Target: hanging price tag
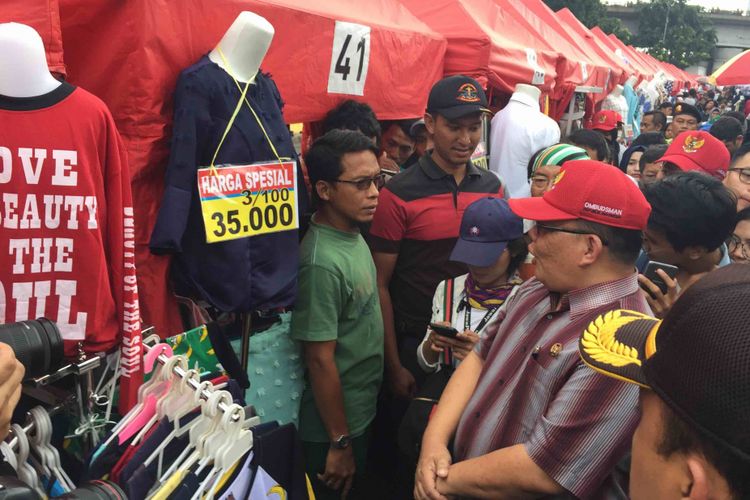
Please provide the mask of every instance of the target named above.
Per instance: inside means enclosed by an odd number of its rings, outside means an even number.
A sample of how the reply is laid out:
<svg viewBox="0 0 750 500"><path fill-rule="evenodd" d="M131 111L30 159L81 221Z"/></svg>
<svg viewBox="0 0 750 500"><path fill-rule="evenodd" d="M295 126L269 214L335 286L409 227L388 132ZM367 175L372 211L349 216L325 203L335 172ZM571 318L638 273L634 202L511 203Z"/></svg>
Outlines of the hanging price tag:
<svg viewBox="0 0 750 500"><path fill-rule="evenodd" d="M544 85L545 72L543 68L538 64L537 54L535 50L531 48L526 48L527 61L530 67L534 71L531 83L534 85Z"/></svg>
<svg viewBox="0 0 750 500"><path fill-rule="evenodd" d="M328 83L328 93L338 94L363 95L368 70L370 54L370 37L371 31L369 26L340 21L336 21L334 35L332 53Z"/></svg>
<svg viewBox="0 0 750 500"><path fill-rule="evenodd" d="M297 179L295 161L263 163L240 166L226 165L215 168L199 168L197 175L198 189L207 241L211 243L296 229L299 227L296 199Z"/></svg>

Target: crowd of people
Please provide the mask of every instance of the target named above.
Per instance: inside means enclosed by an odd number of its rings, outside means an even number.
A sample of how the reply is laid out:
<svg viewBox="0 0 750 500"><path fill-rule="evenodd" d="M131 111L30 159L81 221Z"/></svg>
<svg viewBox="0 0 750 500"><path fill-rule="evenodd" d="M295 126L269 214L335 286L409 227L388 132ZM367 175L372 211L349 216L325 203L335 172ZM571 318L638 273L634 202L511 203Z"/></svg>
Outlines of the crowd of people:
<svg viewBox="0 0 750 500"><path fill-rule="evenodd" d="M303 344L308 380L299 423L312 482L318 498L503 498L508 497L609 498L748 497L748 425L743 413L750 404L750 336L729 319L742 307L739 300L705 300L728 280L738 285L735 295L749 293L750 267L736 267L750 252L750 146L743 145L746 126L717 94L691 94L643 115L642 132L630 145L623 142L620 114L606 109L594 115L591 127L579 129L529 155L527 173L531 197L509 199L501 178L471 162L489 105L477 81L455 75L434 84L423 119L379 122L366 104L345 102L327 116L323 134L304 156L317 207L303 241L299 294L292 320L292 335ZM661 382L680 378L669 366L693 372L681 359L730 367L704 369L700 385L710 392L685 396L683 386ZM691 328L685 343L680 340L685 320ZM668 470L668 477L654 479L657 470ZM721 347L706 339L720 336Z"/></svg>
<svg viewBox="0 0 750 500"><path fill-rule="evenodd" d="M330 112L322 124L323 132L303 156L315 206L301 244L297 297L289 331L303 353L307 384L301 398L298 425L308 475L317 498L409 498L438 500L453 498L750 498L750 333L744 329L750 291L750 227L750 144L742 101L731 92L690 92L643 115L640 134L628 144L623 138L622 117L612 109L595 113L590 125L562 138L555 130L539 150L529 152L526 173L530 196L511 199L501 177L472 163L489 110L486 95L474 79L459 75L442 79L431 88L424 117L380 122L367 104L347 100ZM0 350L4 381L0 381L0 432L7 428L8 409L15 405L22 370L9 353Z"/></svg>

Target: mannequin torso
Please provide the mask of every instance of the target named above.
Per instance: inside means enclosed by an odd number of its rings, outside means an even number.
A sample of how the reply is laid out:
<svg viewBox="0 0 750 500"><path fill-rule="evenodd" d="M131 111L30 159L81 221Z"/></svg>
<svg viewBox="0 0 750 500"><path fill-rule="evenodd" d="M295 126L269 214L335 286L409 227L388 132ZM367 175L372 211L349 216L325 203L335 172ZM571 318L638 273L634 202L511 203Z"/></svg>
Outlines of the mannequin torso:
<svg viewBox="0 0 750 500"><path fill-rule="evenodd" d="M56 89L61 83L50 74L47 64L44 46L41 38L35 30L29 26L17 23L2 23L0 27L0 95L23 98L44 95Z"/></svg>
<svg viewBox="0 0 750 500"><path fill-rule="evenodd" d="M515 88L513 96L520 94L529 97L538 103L540 98L541 92L537 87L531 85L525 84L517 84Z"/></svg>
<svg viewBox="0 0 750 500"><path fill-rule="evenodd" d="M216 48L209 53L209 59L218 65L239 81L244 82L253 81L262 61L266 54L274 35L274 27L264 18L251 12L243 11L232 24Z"/></svg>

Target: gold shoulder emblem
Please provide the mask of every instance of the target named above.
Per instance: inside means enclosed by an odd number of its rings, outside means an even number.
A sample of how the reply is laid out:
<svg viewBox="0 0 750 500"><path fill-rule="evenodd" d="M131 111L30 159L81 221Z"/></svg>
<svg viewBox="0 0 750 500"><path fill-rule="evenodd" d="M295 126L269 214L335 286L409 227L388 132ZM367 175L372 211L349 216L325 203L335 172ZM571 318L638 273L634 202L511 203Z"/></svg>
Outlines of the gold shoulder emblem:
<svg viewBox="0 0 750 500"><path fill-rule="evenodd" d="M598 317L590 323L583 335L581 343L586 353L595 361L616 367L620 367L630 364L641 366L637 349L626 345L617 340L616 333L620 328L629 323L647 317L633 314L624 315L621 311L612 311Z"/></svg>

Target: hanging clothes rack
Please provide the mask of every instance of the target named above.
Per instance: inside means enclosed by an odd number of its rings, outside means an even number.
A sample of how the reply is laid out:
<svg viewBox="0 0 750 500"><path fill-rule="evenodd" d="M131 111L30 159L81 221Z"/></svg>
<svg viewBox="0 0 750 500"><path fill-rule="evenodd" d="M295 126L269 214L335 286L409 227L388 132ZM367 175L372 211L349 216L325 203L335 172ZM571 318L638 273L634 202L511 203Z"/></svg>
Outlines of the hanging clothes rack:
<svg viewBox="0 0 750 500"><path fill-rule="evenodd" d="M46 410L50 417L51 417L57 414L61 411L66 408L67 403L64 402L51 408ZM35 430L35 425L33 421L28 424L22 428L23 432L28 435L30 433ZM14 435L8 443L9 447L14 450L18 445L18 438ZM8 434L13 434L12 428Z"/></svg>
<svg viewBox="0 0 750 500"><path fill-rule="evenodd" d="M172 370L173 373L182 379L186 379L186 383L195 391L199 393L200 398L207 401L211 395L212 391L201 388L199 382L192 378L188 377L186 371L176 364ZM228 413L230 410L229 406L223 402L219 402L217 406L222 413ZM156 359L161 365L165 365L169 358L163 354L159 354ZM147 352L152 349L156 348L143 343L143 347ZM241 417L234 413L231 420L236 421Z"/></svg>

